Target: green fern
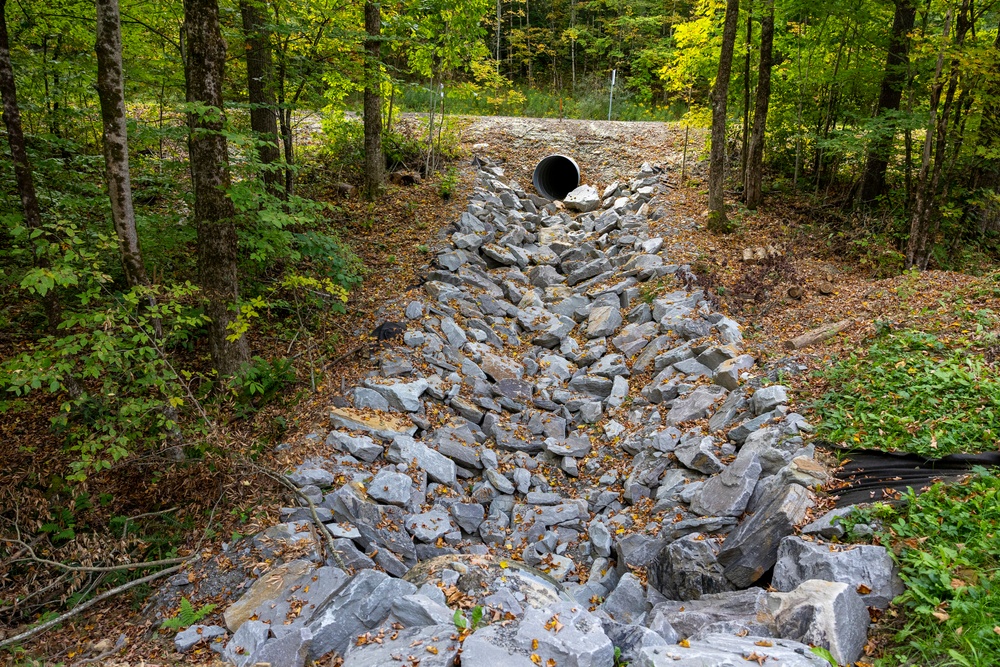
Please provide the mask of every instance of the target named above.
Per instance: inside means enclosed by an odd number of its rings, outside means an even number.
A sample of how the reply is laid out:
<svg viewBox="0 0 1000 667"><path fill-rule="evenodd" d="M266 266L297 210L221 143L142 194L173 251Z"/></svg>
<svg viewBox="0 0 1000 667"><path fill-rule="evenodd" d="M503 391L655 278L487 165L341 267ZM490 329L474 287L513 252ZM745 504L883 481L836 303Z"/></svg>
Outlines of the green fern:
<svg viewBox="0 0 1000 667"><path fill-rule="evenodd" d="M207 616L216 608L216 604L206 604L196 610L187 598L182 598L177 615L171 618L167 619L162 623L161 628L177 630L196 624Z"/></svg>

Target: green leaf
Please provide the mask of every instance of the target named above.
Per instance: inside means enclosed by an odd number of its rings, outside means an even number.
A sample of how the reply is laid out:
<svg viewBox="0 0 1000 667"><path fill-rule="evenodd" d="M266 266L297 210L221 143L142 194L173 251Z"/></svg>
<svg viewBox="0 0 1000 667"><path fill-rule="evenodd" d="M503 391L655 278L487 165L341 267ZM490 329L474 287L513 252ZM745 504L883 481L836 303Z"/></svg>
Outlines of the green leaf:
<svg viewBox="0 0 1000 667"><path fill-rule="evenodd" d="M819 646L815 646L810 649L812 653L824 659L832 665L832 667L838 667L838 663L834 658L829 650L825 648Z"/></svg>

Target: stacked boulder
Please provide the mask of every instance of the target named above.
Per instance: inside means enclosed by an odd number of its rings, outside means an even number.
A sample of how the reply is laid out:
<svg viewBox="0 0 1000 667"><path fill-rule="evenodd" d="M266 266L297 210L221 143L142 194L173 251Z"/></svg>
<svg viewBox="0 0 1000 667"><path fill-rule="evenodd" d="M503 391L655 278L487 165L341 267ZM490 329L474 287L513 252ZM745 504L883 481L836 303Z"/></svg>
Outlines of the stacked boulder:
<svg viewBox="0 0 1000 667"><path fill-rule="evenodd" d="M789 407L786 388L751 378L755 360L744 352L740 325L714 308L687 266L669 263L671 230L657 201L667 175L646 163L631 182L573 191L564 204L541 199L504 180L502 169L482 159L476 189L424 283L424 296L406 304L403 343L380 352L377 371L331 407L326 456L304 462L288 475L301 492L302 504L281 510L284 522L257 535L253 542L264 555L284 562L260 577L224 616L231 638L214 643L234 665L298 665L335 651L348 667L393 664L611 667L616 655L634 665L745 665L748 658L776 665L827 665L807 644L822 646L841 664L857 660L867 639L868 606L885 607L900 588L890 558L879 546L837 550L820 541L836 528L832 518L804 537L795 536L827 474L801 436L811 427Z"/></svg>

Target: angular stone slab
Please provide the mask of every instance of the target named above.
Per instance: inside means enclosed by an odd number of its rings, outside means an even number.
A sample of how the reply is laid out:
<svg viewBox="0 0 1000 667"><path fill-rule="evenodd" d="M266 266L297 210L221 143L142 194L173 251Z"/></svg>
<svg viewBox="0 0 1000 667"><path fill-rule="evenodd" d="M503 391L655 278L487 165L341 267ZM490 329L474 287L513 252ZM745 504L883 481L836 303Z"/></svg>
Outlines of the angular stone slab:
<svg viewBox="0 0 1000 667"><path fill-rule="evenodd" d="M795 536L788 536L781 541L771 585L779 591L786 592L794 589L807 580L820 580L845 583L861 594L861 598L867 606L886 609L895 597L902 594L905 588L897 573L897 569L889 552L883 547L875 545L844 545L821 542L810 542Z"/></svg>
<svg viewBox="0 0 1000 667"><path fill-rule="evenodd" d="M719 562L724 566L727 578L740 588L751 585L776 563L779 544L781 540L792 533L795 525L801 522L812 503L808 492L802 487L794 484L774 490L767 502L761 505L760 509L740 523L724 542L718 557Z"/></svg>

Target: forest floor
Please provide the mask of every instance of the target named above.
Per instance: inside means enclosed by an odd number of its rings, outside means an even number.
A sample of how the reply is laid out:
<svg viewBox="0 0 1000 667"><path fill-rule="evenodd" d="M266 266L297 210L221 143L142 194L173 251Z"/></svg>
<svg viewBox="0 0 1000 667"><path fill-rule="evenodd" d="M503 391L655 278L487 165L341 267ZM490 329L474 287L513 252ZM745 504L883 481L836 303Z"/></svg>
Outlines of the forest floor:
<svg viewBox="0 0 1000 667"><path fill-rule="evenodd" d="M796 355L810 370L826 367L832 358L852 351L874 333L879 322L891 322L894 329L932 324L939 332L960 334L972 309L997 307L996 280L940 271L876 279L869 268L843 253L843 248L830 242L830 230L816 222L817 214L807 197L768 196L759 212L736 211L737 229L732 235L714 235L705 230L707 165L702 159L704 135L692 129L685 143L685 129L674 124L487 117L461 119L462 157L457 161L459 180L449 200L442 199L435 178L410 187L392 186L379 202L336 198L335 175L316 170L309 188L337 205L332 221L367 266L364 283L350 295L347 314L336 319L323 344L331 361L317 371L316 392L310 392L309 369L299 371L298 398L264 409L250 421L234 425L235 440L302 441L308 433L325 433L330 399L372 368L375 344L370 334L381 322L402 320L402 310L429 267L443 230L465 207L475 170L468 164L475 153L495 160L528 191L536 161L553 151L568 154L580 164L583 180L601 190L616 179L628 179L645 161L666 167L672 187L666 199L667 217L650 227L683 227L676 244L683 249L669 261L691 264L702 283L743 326L748 350L762 364L787 356L781 342L822 324L850 318L853 324L838 337ZM80 665L107 649L107 638L125 632L129 645L106 664L174 664L199 660L173 653L171 634L155 632L141 600L111 600L25 646L27 653L47 662ZM165 507L183 501L184 493L224 494L215 513L214 536L202 548L217 553L223 537L235 532L248 535L276 521L284 492L272 484L246 484L239 469L203 485L183 484L161 501ZM0 438L12 444L33 438L41 449L54 446L43 415L27 415L0 424ZM0 485L0 497L15 498L20 485L34 473L23 452L13 451L7 458L10 473ZM791 380L801 412L824 388L809 372ZM760 263L743 261L744 249L770 246L780 251L780 257ZM286 453L264 455L258 463L279 471L297 463ZM260 339L254 348L280 353L276 346ZM190 532L192 545L204 526L204 515ZM786 295L793 285L803 288L799 299ZM283 424L280 434L273 433L276 419ZM680 177L686 152L685 182ZM210 623L222 609L203 622Z"/></svg>

